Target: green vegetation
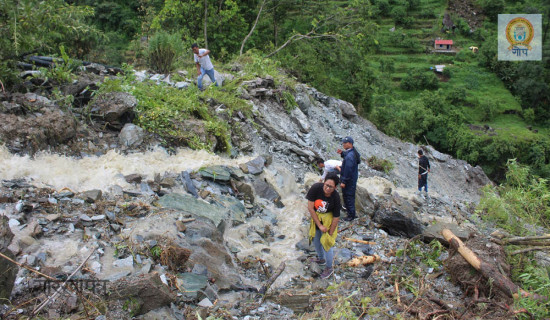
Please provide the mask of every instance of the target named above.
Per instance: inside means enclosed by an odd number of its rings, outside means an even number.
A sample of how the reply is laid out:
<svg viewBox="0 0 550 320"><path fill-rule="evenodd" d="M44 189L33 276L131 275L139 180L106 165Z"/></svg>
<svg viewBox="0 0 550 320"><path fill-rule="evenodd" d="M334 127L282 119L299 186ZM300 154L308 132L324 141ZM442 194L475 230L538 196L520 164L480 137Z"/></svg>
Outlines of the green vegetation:
<svg viewBox="0 0 550 320"><path fill-rule="evenodd" d="M174 65L178 56L179 56L183 49L183 45L181 42L179 34L169 34L160 30L150 38L147 54L149 67L156 72L167 74L174 70Z"/></svg>
<svg viewBox="0 0 550 320"><path fill-rule="evenodd" d="M520 164L515 160L508 160L506 176L503 184L497 187L485 187L484 194L476 211L483 219L494 223L499 227L519 236L530 236L535 235L537 226L550 227L550 191L547 180L533 175L528 167ZM534 253L529 252L524 254L509 255L508 259L512 268L512 280L520 285L525 290L545 296L550 296L550 268L539 266L534 258ZM528 297L516 299L515 304L517 308L526 308L536 320L550 317L550 301L540 302ZM508 252L517 249L517 246L506 246ZM521 319L529 319L526 315Z"/></svg>
<svg viewBox="0 0 550 320"><path fill-rule="evenodd" d="M386 159L382 159L375 156L374 156L367 158L367 162L370 167L378 171L381 171L387 174L394 168L394 164L390 161Z"/></svg>

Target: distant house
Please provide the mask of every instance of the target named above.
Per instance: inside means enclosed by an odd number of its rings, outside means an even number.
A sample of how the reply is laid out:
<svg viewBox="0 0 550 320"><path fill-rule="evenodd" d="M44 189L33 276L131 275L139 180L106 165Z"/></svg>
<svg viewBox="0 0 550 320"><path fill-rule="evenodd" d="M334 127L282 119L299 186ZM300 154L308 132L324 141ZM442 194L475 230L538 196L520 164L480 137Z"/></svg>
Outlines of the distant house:
<svg viewBox="0 0 550 320"><path fill-rule="evenodd" d="M435 40L434 49L437 51L447 51L452 50L453 40L445 40L437 39L439 40Z"/></svg>

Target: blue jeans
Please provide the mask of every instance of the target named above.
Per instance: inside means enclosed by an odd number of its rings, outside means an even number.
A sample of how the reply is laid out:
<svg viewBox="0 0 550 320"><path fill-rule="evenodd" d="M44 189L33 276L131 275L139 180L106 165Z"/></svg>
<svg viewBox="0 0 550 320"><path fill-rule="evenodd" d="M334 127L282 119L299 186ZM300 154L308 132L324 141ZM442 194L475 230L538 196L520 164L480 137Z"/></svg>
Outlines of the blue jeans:
<svg viewBox="0 0 550 320"><path fill-rule="evenodd" d="M424 174L423 176L422 174L418 180L418 191L421 191L423 186L425 189L426 194L428 191L428 185L427 178L427 174Z"/></svg>
<svg viewBox="0 0 550 320"><path fill-rule="evenodd" d="M327 251L325 251L320 241L323 232L320 231L322 230L316 229L316 233L313 241L317 255L319 259L325 259L327 268L332 268L333 264L334 254L334 248L332 247Z"/></svg>
<svg viewBox="0 0 550 320"><path fill-rule="evenodd" d="M209 76L210 79L217 87L218 85L215 78L214 68L213 68L209 70L204 70L201 66L200 71L201 71L201 75L199 75L197 81L198 87L201 91L203 89L202 86L202 80L205 74Z"/></svg>
<svg viewBox="0 0 550 320"><path fill-rule="evenodd" d="M355 203L356 183L357 182L353 183L346 184L346 187L342 189L342 193L345 207L347 211L348 215L348 217L356 217Z"/></svg>

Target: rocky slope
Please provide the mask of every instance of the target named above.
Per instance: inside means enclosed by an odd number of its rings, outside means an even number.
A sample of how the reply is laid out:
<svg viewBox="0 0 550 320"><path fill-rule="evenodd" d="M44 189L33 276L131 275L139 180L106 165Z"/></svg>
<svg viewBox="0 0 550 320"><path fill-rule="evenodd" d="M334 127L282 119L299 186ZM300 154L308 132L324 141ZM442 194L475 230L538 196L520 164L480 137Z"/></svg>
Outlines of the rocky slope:
<svg viewBox="0 0 550 320"><path fill-rule="evenodd" d="M27 82L29 94L2 95L0 135L5 144L0 150L2 184L0 198L3 232L14 239L0 247L20 263L17 273L13 263L2 258L0 268L10 269L2 283L12 292L4 297L11 301L0 306L0 312L8 319L39 313L52 319L66 316L91 318L194 319L197 315L241 319L285 319L323 317L346 312L349 318L383 319L396 317L432 319L435 315L502 317L507 312L495 306L485 310L478 306L479 289L473 298L463 298L473 278L456 277L470 268L451 259L443 247L408 240L441 238L438 229L449 227L464 240L480 231L481 224L470 211L480 197L480 188L490 182L480 169L425 146L432 168L429 200L415 194L417 169L416 151L421 147L386 136L367 120L359 117L351 104L323 94L305 85L297 85L294 94L298 107L288 112L277 100L275 82L268 78L241 83L242 98L253 105L253 118L218 112L239 134L232 135L232 157L179 148L171 154L159 145L159 139L130 124L137 99L125 93L115 93L89 107L99 116L91 122L73 110L63 110L60 101L47 96L48 91ZM352 224L342 223L337 249L335 277L319 281L320 267L307 261L315 253L305 237L308 223L304 192L319 177L312 164L316 157L336 158L341 138L350 134L363 157L357 199L359 220ZM87 75L61 91L72 94L81 109L90 102L90 88L97 87L101 78ZM367 254L382 257L378 264L353 268L346 265L351 258ZM373 156L391 161L395 167L388 174L370 168L365 160ZM286 267L264 296L259 293L262 286L283 262ZM141 72L140 77L185 89L186 85ZM52 298L56 287L66 280L79 290L61 290L61 297ZM479 253L491 251L502 257L501 250L481 245ZM375 242L371 246L342 239L344 237ZM223 111L225 106L211 101L213 110ZM477 241L485 245L484 236L476 235ZM20 305L36 297L36 303ZM482 290L480 295L494 296ZM345 301L353 306L347 311Z"/></svg>

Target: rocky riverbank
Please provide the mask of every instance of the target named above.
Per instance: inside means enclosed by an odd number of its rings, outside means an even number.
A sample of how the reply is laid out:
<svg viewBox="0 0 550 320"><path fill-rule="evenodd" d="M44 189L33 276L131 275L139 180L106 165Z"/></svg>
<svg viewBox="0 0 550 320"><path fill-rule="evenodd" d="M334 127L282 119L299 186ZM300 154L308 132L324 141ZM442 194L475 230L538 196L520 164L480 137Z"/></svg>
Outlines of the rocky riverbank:
<svg viewBox="0 0 550 320"><path fill-rule="evenodd" d="M32 93L2 95L0 134L5 145L0 150L2 184L0 198L4 242L0 249L19 264L0 259L0 270L8 270L0 280L8 290L0 311L8 320L38 314L48 318L192 319L209 316L226 319L287 319L325 317L379 319L400 317L430 319L434 316L504 318L507 311L494 306L482 311L473 300L492 295L480 289L472 298L471 278L460 277L470 266L461 265L448 254L439 230L450 227L459 237L481 243L479 254L492 252L497 260L502 251L487 240L490 229L472 214L482 186L490 182L481 169L426 147L432 166L430 198L415 193L418 146L388 137L366 120L358 116L353 105L321 93L302 84L293 91L298 107L287 112L274 93L281 90L270 77L240 83L241 98L253 106L253 116L218 114L240 133L231 136L232 156L180 148L169 152L157 137L132 124L137 99L122 91L92 101L89 88L99 87L101 79L87 73L62 92L70 92L82 109L87 106L98 116L91 122L75 110L67 111L42 88L29 83ZM352 224L343 223L337 245L335 277L320 281L321 267L308 261L315 253L305 237L308 223L304 193L319 177L312 164L315 158L335 158L341 137L351 135L365 160L373 156L391 161L393 168L389 173L373 170L364 160L360 167L357 203L360 218ZM346 264L354 257L377 254L381 260L373 265L350 267ZM173 86L185 91L186 86L142 72L137 80ZM258 292L284 262L285 268L264 295ZM71 289L65 289L54 299L55 288L67 280ZM212 109L224 111L224 106L212 101ZM373 242L370 246L343 238ZM232 74L217 75L232 80Z"/></svg>

